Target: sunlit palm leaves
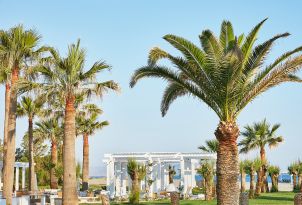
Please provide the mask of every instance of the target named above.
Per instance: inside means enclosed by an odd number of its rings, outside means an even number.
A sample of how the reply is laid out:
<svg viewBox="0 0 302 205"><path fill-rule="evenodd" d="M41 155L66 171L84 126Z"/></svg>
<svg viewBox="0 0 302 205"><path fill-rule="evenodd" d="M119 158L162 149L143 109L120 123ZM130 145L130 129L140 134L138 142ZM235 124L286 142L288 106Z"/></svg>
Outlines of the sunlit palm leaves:
<svg viewBox="0 0 302 205"><path fill-rule="evenodd" d="M234 121L242 109L257 96L267 90L283 82L300 82L301 80L296 74L297 70L302 66L302 55L293 56L298 52L302 50L302 47L297 48L282 55L271 64L265 65L265 60L276 40L287 37L288 33L279 34L264 42L258 45L254 45L257 39L258 33L266 19L254 27L245 38L243 34L235 36L231 22L224 21L221 26L221 31L218 39L210 30L203 31L199 37L201 47L195 45L191 42L181 37L170 34L163 37L168 42L183 55L180 57L176 57L157 47L152 49L149 54L148 65L137 69L131 79L130 86L133 87L141 79L149 77L161 78L167 81L168 85L165 89L161 105L161 112L164 117L172 102L179 97L186 95L193 96L203 101L212 109L213 109L222 121ZM162 59L166 59L170 61L174 68L160 65L158 61Z"/></svg>

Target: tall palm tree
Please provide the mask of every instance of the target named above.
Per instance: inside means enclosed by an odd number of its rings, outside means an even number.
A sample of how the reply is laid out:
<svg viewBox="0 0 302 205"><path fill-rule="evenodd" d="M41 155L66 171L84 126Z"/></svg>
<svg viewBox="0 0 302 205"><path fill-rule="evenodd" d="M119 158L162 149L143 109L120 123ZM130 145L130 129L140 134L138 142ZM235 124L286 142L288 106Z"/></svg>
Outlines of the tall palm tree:
<svg viewBox="0 0 302 205"><path fill-rule="evenodd" d="M88 104L89 108L93 108L93 112L91 114L85 113L80 113L76 118L78 134L84 135L83 136L83 155L82 176L82 183L83 185L82 190L84 191L88 189L89 171L89 136L92 136L97 130L101 130L104 126L108 126L110 122L106 121L98 121L98 117L100 113L101 115L101 110L97 108L98 107L93 105L89 105Z"/></svg>
<svg viewBox="0 0 302 205"><path fill-rule="evenodd" d="M88 70L84 72L85 60L85 50L80 47L80 41L78 40L76 44L69 46L67 57L61 57L57 50L51 50L51 61L36 69L44 79L44 83L24 81L19 83L19 87L23 92L29 89L37 89L49 99L64 99L64 105L62 105L65 109L64 121L63 158L64 175L63 178L63 205L71 205L78 204L76 185L76 164L75 157L76 117L76 113L75 104L76 96L81 95L83 99L90 99L91 95L102 96L107 90L118 90L119 88L118 84L113 81L99 82L96 79L97 74L111 67L104 62L100 61L93 64L93 66Z"/></svg>
<svg viewBox="0 0 302 205"><path fill-rule="evenodd" d="M198 149L207 153L217 153L218 147L219 142L218 141L217 139L212 139L214 140L207 140L205 141L205 145L199 146Z"/></svg>
<svg viewBox="0 0 302 205"><path fill-rule="evenodd" d="M5 125L7 127L5 135L6 139L4 140L5 144L4 175L4 182L3 195L7 200L7 204L12 204L13 179L15 156L15 143L16 121L17 97L17 83L23 71L26 74L32 61L32 60L38 57L40 53L41 53L49 49L46 47L42 47L38 48L38 44L41 37L35 30L25 30L22 25L14 27L7 31L1 31L0 38L0 59L6 59L7 61L6 65L10 77L9 82L9 90L10 90L8 103L9 103L7 110L8 110L8 116L4 119L8 120L7 125L5 121Z"/></svg>
<svg viewBox="0 0 302 205"><path fill-rule="evenodd" d="M63 132L62 127L59 122L58 118L57 119L56 117L45 120L34 123L36 124L36 133L41 136L51 141L51 157L50 178L50 188L53 189L58 189L58 180L55 173L55 170L57 166L58 158L58 147L61 143L63 138Z"/></svg>
<svg viewBox="0 0 302 205"><path fill-rule="evenodd" d="M36 191L35 189L37 186L35 178L34 158L34 154L33 129L33 122L36 115L41 116L43 112L43 106L44 102L41 97L37 97L36 99L32 99L31 97L27 96L23 96L21 100L17 105L17 116L20 117L26 116L28 119L28 137L29 143L28 141L29 149L29 190L32 191Z"/></svg>
<svg viewBox="0 0 302 205"><path fill-rule="evenodd" d="M250 150L259 149L260 151L260 158L263 163L265 166L266 156L265 148L268 144L269 148L272 148L278 146L284 140L282 136L277 136L276 133L280 126L280 124L276 124L271 127L269 123L264 119L263 121L254 124L250 126L250 125L245 126L245 130L240 134L244 137L243 138L239 143L238 145L242 147L240 150L241 153L246 153L250 151ZM266 169L264 166L262 169L262 175L263 183L262 181L263 186L261 187L264 192L267 188Z"/></svg>
<svg viewBox="0 0 302 205"><path fill-rule="evenodd" d="M148 65L137 69L133 75L130 82L130 86L134 87L138 81L144 78L154 77L163 79L168 82L161 104L161 111L163 116L166 114L172 102L182 96L193 96L207 104L217 115L220 121L216 130L215 135L219 143L217 154L217 195L218 205L237 205L239 202L239 187L237 179L239 171L237 139L239 135L239 128L236 123L236 120L241 111L253 100L263 92L284 82L301 82L301 79L295 74L300 68L302 64L302 55L294 56L292 55L302 50L302 46L296 49L283 54L269 65L264 65L265 58L271 49L276 40L281 38L288 37L288 33L277 35L266 41L256 46L255 44L259 31L266 19L255 26L245 38L243 34L235 37L232 25L229 21L223 21L219 39L209 30L203 31L199 38L201 44L201 48L184 38L169 34L164 36L165 40L182 53L182 57L176 57L157 47L151 49L149 56ZM172 64L174 69L158 63L159 59L168 59Z"/></svg>

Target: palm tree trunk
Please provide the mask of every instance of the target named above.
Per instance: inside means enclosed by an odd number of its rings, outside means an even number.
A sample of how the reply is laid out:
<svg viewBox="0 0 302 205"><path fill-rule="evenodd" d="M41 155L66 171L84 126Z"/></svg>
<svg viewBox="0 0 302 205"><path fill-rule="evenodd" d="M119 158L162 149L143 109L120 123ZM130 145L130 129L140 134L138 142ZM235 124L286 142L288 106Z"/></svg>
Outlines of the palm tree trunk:
<svg viewBox="0 0 302 205"><path fill-rule="evenodd" d="M252 168L250 171L250 184L249 197L250 199L254 198L254 171Z"/></svg>
<svg viewBox="0 0 302 205"><path fill-rule="evenodd" d="M75 108L74 106L75 98L73 95L69 94L66 99L65 116L64 140L63 157L63 165L64 169L63 180L63 205L77 205L78 203L77 195L76 174L75 151L75 140L76 136L75 123Z"/></svg>
<svg viewBox="0 0 302 205"><path fill-rule="evenodd" d="M206 187L205 194L205 200L207 201L212 200L212 194L213 196L212 191L212 183L211 178L209 179L208 177L205 181L205 189Z"/></svg>
<svg viewBox="0 0 302 205"><path fill-rule="evenodd" d="M255 193L258 197L259 196L261 192L262 182L263 184L262 173L262 168L261 166L260 170L257 171L257 178L256 189Z"/></svg>
<svg viewBox="0 0 302 205"><path fill-rule="evenodd" d="M5 112L4 127L4 131L3 148L3 167L5 167L6 161L7 143L8 130L9 114L10 96L11 88L9 83L7 81L5 88Z"/></svg>
<svg viewBox="0 0 302 205"><path fill-rule="evenodd" d="M262 181L261 186L261 192L263 193L267 191L267 184L266 169L265 165L266 159L266 154L265 149L266 148L262 147L260 149L260 155L261 161L263 165L261 173L261 177Z"/></svg>
<svg viewBox="0 0 302 205"><path fill-rule="evenodd" d="M132 191L130 199L130 203L133 204L139 204L140 194L140 182L138 178L137 173L135 173L134 178L132 181Z"/></svg>
<svg viewBox="0 0 302 205"><path fill-rule="evenodd" d="M29 191L34 192L37 186L36 187L35 172L34 153L33 136L33 121L32 117L29 117L28 121L29 125L28 129L29 137Z"/></svg>
<svg viewBox="0 0 302 205"><path fill-rule="evenodd" d="M10 94L9 109L8 123L7 142L7 148L5 156L6 157L4 169L3 183L4 183L3 191L3 195L6 199L6 203L7 205L11 205L12 203L12 193L13 189L14 173L15 155L15 151L16 119L17 97L17 92L15 88L19 75L19 71L17 65L16 65L12 71L11 83L11 87L12 89Z"/></svg>
<svg viewBox="0 0 302 205"><path fill-rule="evenodd" d="M52 167L50 171L50 185L51 189L57 189L58 187L58 180L55 174L55 170L57 163L57 143L54 136L53 135L51 142L51 159Z"/></svg>
<svg viewBox="0 0 302 205"><path fill-rule="evenodd" d="M297 185L297 177L296 173L293 173L293 190L295 190Z"/></svg>
<svg viewBox="0 0 302 205"><path fill-rule="evenodd" d="M243 170L242 172L241 175L241 192L245 192L245 191L246 187L245 189L246 183L246 174Z"/></svg>
<svg viewBox="0 0 302 205"><path fill-rule="evenodd" d="M239 185L238 181L239 171L239 164L238 153L237 140L239 133L239 129L235 123L229 122L221 122L215 132L215 136L219 142L217 153L217 205L239 205Z"/></svg>
<svg viewBox="0 0 302 205"><path fill-rule="evenodd" d="M82 175L83 173L82 178L82 182L84 186L84 183L87 183L88 186L89 174L89 147L88 134L85 133L83 136L83 160Z"/></svg>

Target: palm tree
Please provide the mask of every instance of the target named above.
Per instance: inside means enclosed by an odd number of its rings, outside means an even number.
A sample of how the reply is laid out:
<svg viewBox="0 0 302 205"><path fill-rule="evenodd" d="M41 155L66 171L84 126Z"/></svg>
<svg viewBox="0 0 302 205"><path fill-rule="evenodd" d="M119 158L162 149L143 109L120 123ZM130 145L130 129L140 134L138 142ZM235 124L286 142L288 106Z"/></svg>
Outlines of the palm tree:
<svg viewBox="0 0 302 205"><path fill-rule="evenodd" d="M280 124L276 124L271 127L273 128L270 128L270 124L264 119L264 120L258 123L254 123L251 127L250 125L245 126L245 130L240 134L244 137L243 138L239 143L238 145L242 147L240 151L242 153L246 153L254 149L259 149L260 151L260 158L262 162L266 161L265 147L268 145L269 147L270 148L278 146L282 141L283 143L283 137L281 136L276 136L276 132L280 126ZM264 192L267 188L267 184L265 167L263 167L262 172L263 186L261 187Z"/></svg>
<svg viewBox="0 0 302 205"><path fill-rule="evenodd" d="M78 130L78 134L82 134L83 136L83 156L82 177L82 186L83 184L82 190L84 191L88 189L89 171L89 136L93 135L97 130L101 130L104 126L108 126L110 122L106 121L98 121L97 119L99 115L100 113L101 115L101 110L97 108L97 106L89 104L90 105L86 105L86 107L89 106L89 108L94 107L92 112L91 114L85 113L80 113L76 118Z"/></svg>
<svg viewBox="0 0 302 205"><path fill-rule="evenodd" d="M146 173L146 166L138 163L133 159L129 159L127 165L127 171L132 181L132 187L131 194L129 197L130 203L133 204L139 204L140 192L140 184L141 180L145 177Z"/></svg>
<svg viewBox="0 0 302 205"><path fill-rule="evenodd" d="M49 119L41 121L35 123L36 125L36 133L41 136L51 141L51 156L50 177L50 188L53 189L58 189L58 178L56 177L55 170L57 166L58 160L58 146L60 145L63 138L63 129L61 125L60 127L59 121L57 117L54 117Z"/></svg>
<svg viewBox="0 0 302 205"><path fill-rule="evenodd" d="M249 160L243 160L245 161L240 161L239 168L240 166L241 182L241 193L244 192L245 192L246 178L246 170L247 168L245 167L249 166Z"/></svg>
<svg viewBox="0 0 302 205"><path fill-rule="evenodd" d="M34 158L34 154L33 129L33 122L36 115L41 115L43 111L43 106L44 102L41 97L37 97L36 99L32 99L31 97L27 96L23 96L20 103L17 104L17 116L20 117L26 116L28 119L28 137L29 143L28 141L29 149L29 190L32 191L36 191L35 189L37 186L35 178Z"/></svg>
<svg viewBox="0 0 302 205"><path fill-rule="evenodd" d="M214 177L214 167L213 163L209 162L210 161L206 161L202 163L200 168L196 171L204 178L205 186L205 200L207 201L212 200L213 195L212 190L214 189L212 189L214 182L213 183Z"/></svg>
<svg viewBox="0 0 302 205"><path fill-rule="evenodd" d="M254 177L255 169L255 165L254 161L250 160L246 160L245 162L246 166L244 167L245 169L245 173L249 175L250 175L250 181L249 196L250 199L254 198Z"/></svg>
<svg viewBox="0 0 302 205"><path fill-rule="evenodd" d="M302 50L302 47L297 48L282 55L270 64L264 67L264 61L272 46L277 39L287 37L288 33L277 35L261 44L255 46L258 32L266 19L255 26L245 38L243 34L239 36L234 36L232 24L227 21L223 21L219 39L209 30L204 30L199 37L202 49L184 38L169 34L163 38L182 53L183 57L176 57L157 47L152 49L149 54L148 65L140 68L136 70L131 79L130 86L134 87L138 81L144 78L154 77L163 79L168 82L161 104L161 111L163 116L166 114L172 102L182 96L193 96L207 104L217 115L220 121L216 130L215 135L219 143L217 154L217 197L218 205L237 205L239 202L239 187L237 179L239 170L237 139L239 135L239 128L236 123L236 120L241 111L253 100L263 92L284 82L301 82L301 79L294 74L300 69L302 62L302 55L294 56L292 55ZM168 59L176 70L157 63L161 59Z"/></svg>
<svg viewBox="0 0 302 205"><path fill-rule="evenodd" d="M294 192L297 188L297 178L299 167L299 163L297 162L295 162L291 164L288 168L289 174L292 175L293 175L293 190Z"/></svg>
<svg viewBox="0 0 302 205"><path fill-rule="evenodd" d="M278 179L280 172L280 168L277 166L269 166L268 169L269 176L270 176L272 181L272 185L271 192L278 192Z"/></svg>
<svg viewBox="0 0 302 205"><path fill-rule="evenodd" d="M199 149L207 153L217 153L219 143L217 139L212 139L214 140L206 140L205 143L206 145L199 146L198 149Z"/></svg>
<svg viewBox="0 0 302 205"><path fill-rule="evenodd" d="M19 83L19 87L23 92L30 89L39 90L41 94L45 95L49 100L64 99L65 105L61 105L65 110L64 120L63 159L64 174L63 191L63 205L71 205L78 204L76 185L76 173L75 148L76 126L76 108L75 110L76 96L80 95L84 99L89 99L93 95L102 96L107 90L118 90L119 88L118 84L113 81L99 82L96 79L97 74L111 67L104 62L98 61L87 71L84 71L85 57L85 50L80 47L80 41L78 40L76 44L69 46L67 57L61 57L57 50L51 50L51 61L43 66L37 68L38 71L44 79L44 83L24 81Z"/></svg>
<svg viewBox="0 0 302 205"><path fill-rule="evenodd" d="M9 96L9 100L7 99L6 103L9 103L6 108L6 111L8 111L8 116L4 118L9 122L5 122L5 127L7 126L6 132L3 136L7 138L4 141L5 145L4 172L4 182L3 195L6 199L8 204L12 204L13 179L15 156L15 143L16 121L17 98L17 94L18 90L16 86L19 79L21 75L23 70L25 74L29 69L30 71L28 62L32 62L32 60L39 56L40 53L45 51L49 48L45 47L36 48L41 37L37 32L31 29L29 30L24 30L23 25L18 26L14 27L7 31L0 31L0 59L6 59L6 68L10 78L7 82L8 87L10 91L6 91L7 96Z"/></svg>
<svg viewBox="0 0 302 205"><path fill-rule="evenodd" d="M257 181L256 185L255 194L257 196L259 196L261 192L261 188L263 185L263 169L266 165L266 162L263 162L260 158L256 158L253 162L254 163L254 167L257 174Z"/></svg>

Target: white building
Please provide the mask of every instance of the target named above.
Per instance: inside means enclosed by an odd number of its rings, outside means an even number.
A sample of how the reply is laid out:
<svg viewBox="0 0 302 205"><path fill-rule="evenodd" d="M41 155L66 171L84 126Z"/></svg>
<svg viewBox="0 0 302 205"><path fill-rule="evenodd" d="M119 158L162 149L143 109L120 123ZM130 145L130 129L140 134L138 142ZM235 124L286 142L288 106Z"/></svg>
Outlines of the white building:
<svg viewBox="0 0 302 205"><path fill-rule="evenodd" d="M216 160L216 154L200 153L191 153L169 152L151 152L149 153L127 153L105 154L103 160L107 167L107 189L110 193L110 198L127 196L127 187L131 187L131 183L130 178L127 173L127 165L128 159L134 159L140 163L145 164L152 164L148 171L149 171L149 177L154 181L151 186L149 191L150 197L154 193L159 193L165 190L169 183L168 178L168 167L170 164L177 165L178 163L180 170L180 183L183 187L182 193L191 193L192 188L196 186L196 182L195 178L196 174L196 168L199 167L202 160ZM142 181L140 186L144 187L144 181Z"/></svg>
<svg viewBox="0 0 302 205"><path fill-rule="evenodd" d="M15 191L21 190L25 189L26 171L26 167L27 168L29 167L29 163L25 162L15 162L15 167L14 165L15 170L14 175L15 173L14 179ZM2 173L3 163L4 162L0 161L0 192L2 189L3 184L1 180L2 176ZM21 171L22 172L21 177L21 188L19 185L19 171Z"/></svg>

